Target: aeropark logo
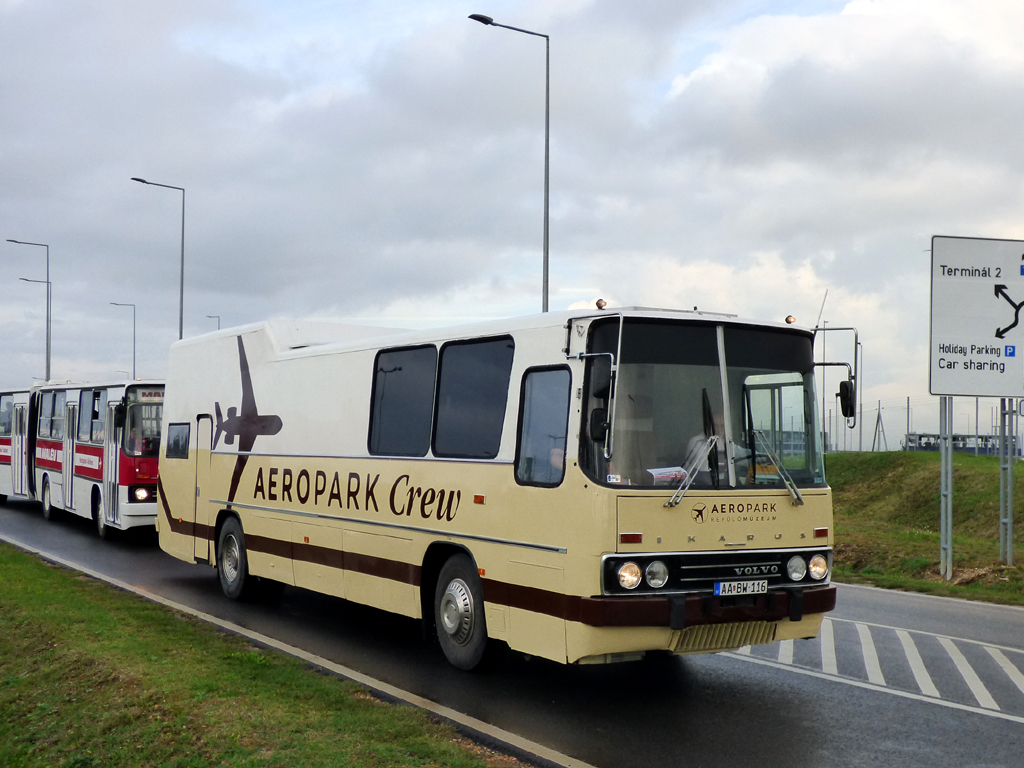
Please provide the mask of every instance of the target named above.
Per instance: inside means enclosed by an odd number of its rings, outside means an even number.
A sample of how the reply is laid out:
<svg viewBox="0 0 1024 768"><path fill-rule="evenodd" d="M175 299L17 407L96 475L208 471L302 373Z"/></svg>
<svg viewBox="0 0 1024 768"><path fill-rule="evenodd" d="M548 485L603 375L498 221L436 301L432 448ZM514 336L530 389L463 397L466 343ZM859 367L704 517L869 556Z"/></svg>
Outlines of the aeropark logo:
<svg viewBox="0 0 1024 768"><path fill-rule="evenodd" d="M778 575L779 571L779 565L762 565L760 566L750 566L733 568L735 575L740 576Z"/></svg>
<svg viewBox="0 0 1024 768"><path fill-rule="evenodd" d="M701 502L696 502L691 509L691 517L697 524L731 522L743 523L758 522L774 522L777 518L776 502L717 503L713 503L710 507Z"/></svg>

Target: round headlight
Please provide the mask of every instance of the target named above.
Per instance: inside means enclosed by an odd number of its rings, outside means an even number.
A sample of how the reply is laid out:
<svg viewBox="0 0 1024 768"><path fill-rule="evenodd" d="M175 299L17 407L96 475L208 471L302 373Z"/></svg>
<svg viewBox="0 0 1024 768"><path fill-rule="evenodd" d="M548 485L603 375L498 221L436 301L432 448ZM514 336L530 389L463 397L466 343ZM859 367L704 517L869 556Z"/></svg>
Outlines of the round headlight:
<svg viewBox="0 0 1024 768"><path fill-rule="evenodd" d="M807 572L807 565L805 560L800 556L794 556L787 562L787 574L791 581L799 581L803 579Z"/></svg>
<svg viewBox="0 0 1024 768"><path fill-rule="evenodd" d="M828 563L826 558L822 554L817 554L812 557L809 563L809 572L812 579L817 580L823 579L828 574Z"/></svg>
<svg viewBox="0 0 1024 768"><path fill-rule="evenodd" d="M149 492L146 488L141 487L134 489L134 494L136 501L142 502L147 500L149 496Z"/></svg>
<svg viewBox="0 0 1024 768"><path fill-rule="evenodd" d="M653 588L658 588L662 587L667 583L669 576L669 570L665 563L661 561L654 561L649 564L645 570L646 583Z"/></svg>
<svg viewBox="0 0 1024 768"><path fill-rule="evenodd" d="M618 579L621 586L626 589L635 589L639 584L642 577L641 571L638 565L633 562L628 562L619 567L618 573Z"/></svg>

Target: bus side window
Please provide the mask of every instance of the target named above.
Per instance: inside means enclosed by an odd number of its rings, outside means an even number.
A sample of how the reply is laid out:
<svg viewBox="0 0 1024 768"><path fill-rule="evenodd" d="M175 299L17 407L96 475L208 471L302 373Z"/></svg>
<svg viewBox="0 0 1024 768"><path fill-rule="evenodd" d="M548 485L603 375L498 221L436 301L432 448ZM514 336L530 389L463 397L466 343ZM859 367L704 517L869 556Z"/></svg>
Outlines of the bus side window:
<svg viewBox="0 0 1024 768"><path fill-rule="evenodd" d="M434 456L449 458L494 459L498 454L505 414L514 349L512 337L449 343L441 349L433 447Z"/></svg>
<svg viewBox="0 0 1024 768"><path fill-rule="evenodd" d="M168 425L168 432L166 444L166 458L171 459L188 459L189 451L190 423L181 423L175 424L173 423Z"/></svg>
<svg viewBox="0 0 1024 768"><path fill-rule="evenodd" d="M567 368L531 369L523 378L518 448L516 460L516 481L528 485L556 486L560 484L564 476L571 381L571 374Z"/></svg>
<svg viewBox="0 0 1024 768"><path fill-rule="evenodd" d="M60 391L54 393L53 407L50 436L54 439L63 439L64 435L65 406L66 402L66 391Z"/></svg>
<svg viewBox="0 0 1024 768"><path fill-rule="evenodd" d="M425 456L429 449L438 352L434 346L383 351L378 354L374 368L373 396L371 406L368 450L371 455L409 456Z"/></svg>
<svg viewBox="0 0 1024 768"><path fill-rule="evenodd" d="M0 396L0 436L6 437L11 435L13 430L13 396L10 395Z"/></svg>
<svg viewBox="0 0 1024 768"><path fill-rule="evenodd" d="M80 394L78 414L77 441L82 442L88 442L90 439L92 418L93 398L94 394L92 390L82 390Z"/></svg>
<svg viewBox="0 0 1024 768"><path fill-rule="evenodd" d="M37 436L41 438L49 438L51 434L51 424L53 409L53 392L43 392L41 398Z"/></svg>
<svg viewBox="0 0 1024 768"><path fill-rule="evenodd" d="M108 399L108 391L104 389L95 392L92 404L89 409L91 416L91 436L92 442L99 443L104 442L105 436L106 410Z"/></svg>

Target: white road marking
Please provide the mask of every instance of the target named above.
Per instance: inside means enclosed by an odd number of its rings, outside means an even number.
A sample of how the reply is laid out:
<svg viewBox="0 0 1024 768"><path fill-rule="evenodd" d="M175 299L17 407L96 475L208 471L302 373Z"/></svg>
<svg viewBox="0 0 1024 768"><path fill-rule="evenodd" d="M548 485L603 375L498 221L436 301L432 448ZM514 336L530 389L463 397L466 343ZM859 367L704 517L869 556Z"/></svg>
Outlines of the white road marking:
<svg viewBox="0 0 1024 768"><path fill-rule="evenodd" d="M1018 653L1024 654L1024 648L1005 646L972 639L940 634L922 630L911 630L916 634L939 638L947 638L960 644L966 643L986 647L993 647L1005 652ZM891 630L895 631L901 629L901 627L864 621L857 621L833 617L825 620L855 624L862 624L868 627ZM958 600L955 598L942 598L930 595L915 595L921 597L926 597L932 599L941 599ZM1001 606L997 607L1023 611L1024 609L1014 606Z"/></svg>
<svg viewBox="0 0 1024 768"><path fill-rule="evenodd" d="M856 626L860 639L862 650L862 654L869 681L874 685L885 686L885 680L881 670L876 650L871 636L870 629L865 625L857 622Z"/></svg>
<svg viewBox="0 0 1024 768"><path fill-rule="evenodd" d="M1011 680L1023 694L1024 692L1024 676L1006 657L1001 651L993 647L987 646L984 648L1000 666Z"/></svg>
<svg viewBox="0 0 1024 768"><path fill-rule="evenodd" d="M961 652L952 641L947 638L939 638L939 641L946 650L981 707L988 709L999 710L999 707L975 672Z"/></svg>
<svg viewBox="0 0 1024 768"><path fill-rule="evenodd" d="M823 620L820 635L822 666L822 670L827 674L837 675L838 672L834 639L833 626L831 620L827 618Z"/></svg>
<svg viewBox="0 0 1024 768"><path fill-rule="evenodd" d="M791 639L782 641L779 644L778 662L790 665L793 663L794 641Z"/></svg>
<svg viewBox="0 0 1024 768"><path fill-rule="evenodd" d="M845 677L828 675L819 671L801 667L784 665L774 661L753 656L744 656L731 652L725 652L720 655L743 661L820 679L908 699L994 718L1024 724L1024 717L1004 713L926 696L908 691L876 685L866 682Z"/></svg>
<svg viewBox="0 0 1024 768"><path fill-rule="evenodd" d="M750 655L752 648L750 645L746 645L737 650L736 653L746 655Z"/></svg>
<svg viewBox="0 0 1024 768"><path fill-rule="evenodd" d="M925 667L915 644L909 633L904 630L895 630L901 642L912 672L922 694L938 698L942 697L933 683Z"/></svg>

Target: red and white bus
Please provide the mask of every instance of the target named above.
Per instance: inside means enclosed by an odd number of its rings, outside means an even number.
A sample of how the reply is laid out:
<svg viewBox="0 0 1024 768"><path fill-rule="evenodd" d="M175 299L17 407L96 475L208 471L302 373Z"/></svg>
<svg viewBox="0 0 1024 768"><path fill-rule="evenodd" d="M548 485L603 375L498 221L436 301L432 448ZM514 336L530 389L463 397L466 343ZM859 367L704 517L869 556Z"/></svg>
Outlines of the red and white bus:
<svg viewBox="0 0 1024 768"><path fill-rule="evenodd" d="M58 509L94 520L100 537L105 537L110 528L121 530L155 524L159 450L164 388L163 382L150 380L101 384L45 383L26 390L0 391L0 502L7 496L39 500L45 517L49 520Z"/></svg>

